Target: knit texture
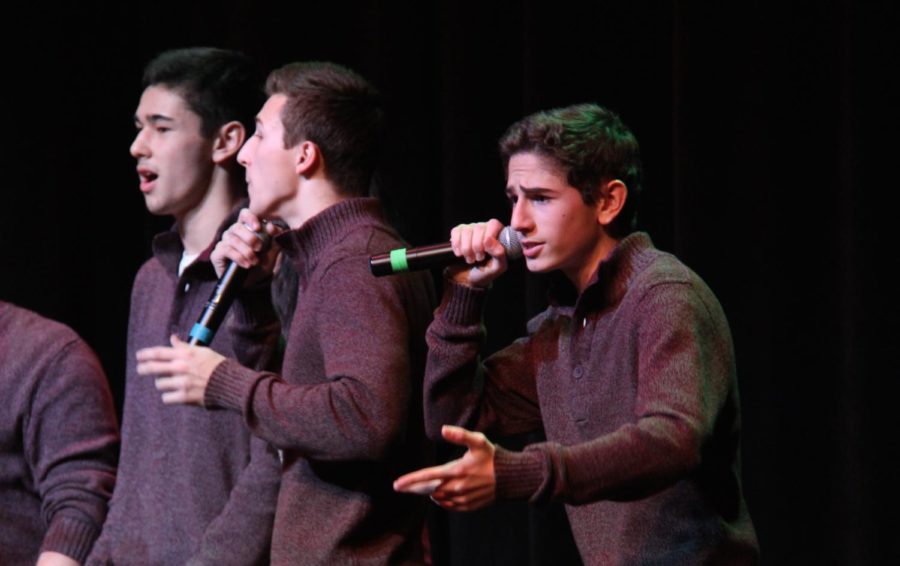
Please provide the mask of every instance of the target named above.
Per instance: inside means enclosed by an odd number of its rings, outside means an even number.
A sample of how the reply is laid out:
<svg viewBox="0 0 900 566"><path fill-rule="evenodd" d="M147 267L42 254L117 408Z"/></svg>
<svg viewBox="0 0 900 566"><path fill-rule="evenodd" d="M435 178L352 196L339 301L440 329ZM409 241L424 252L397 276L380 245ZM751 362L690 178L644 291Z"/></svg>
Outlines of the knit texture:
<svg viewBox="0 0 900 566"><path fill-rule="evenodd" d="M111 502L109 517L89 563L122 565L185 564L193 555L195 564L266 564L281 467L275 452L246 429L239 415L224 411L207 411L197 406L165 406L151 376L137 375L135 352L144 347L168 345L172 333L185 339L218 281L208 257L213 245L179 276L176 270L184 248L175 230L158 235L153 242L153 256L139 269L133 288L128 332L125 396L119 481ZM210 347L221 354L240 359L255 368L266 365L277 340L279 326L268 300L268 285L243 291L244 300L229 311ZM227 219L219 232L235 220Z"/></svg>
<svg viewBox="0 0 900 566"><path fill-rule="evenodd" d="M0 302L0 397L4 405L0 413L0 565L34 564L41 551L55 551L83 563L100 531L115 482L118 430L112 399L106 379L98 360L84 342L69 328L7 303Z"/></svg>
<svg viewBox="0 0 900 566"><path fill-rule="evenodd" d="M215 369L206 393L205 404L239 411L252 431L284 451L284 465L272 546L272 564L375 564L420 562L424 558L421 543L426 500L393 492L392 481L401 474L427 464L428 449L422 432L421 377L424 364L424 332L430 320L435 298L429 274L420 273L376 278L369 272L368 257L403 245L394 232L383 222L377 200L349 199L330 207L296 230L275 238L298 274L299 286L281 374L254 372L229 359Z"/></svg>
<svg viewBox="0 0 900 566"><path fill-rule="evenodd" d="M757 562L758 545L740 487L739 452L740 427L738 394L730 332L719 303L701 279L671 255L655 250L647 234L637 233L625 238L599 267L588 287L578 296L570 286L553 293L550 307L529 323L529 335L479 364L477 354L484 335L480 307L484 292L451 285L427 335L430 350L426 375L426 429L436 439L443 424L456 424L484 431L490 436L542 430L549 441L529 446L520 454L499 449L494 461L498 497L525 497L533 502L564 501L579 550L586 564L751 564Z"/></svg>

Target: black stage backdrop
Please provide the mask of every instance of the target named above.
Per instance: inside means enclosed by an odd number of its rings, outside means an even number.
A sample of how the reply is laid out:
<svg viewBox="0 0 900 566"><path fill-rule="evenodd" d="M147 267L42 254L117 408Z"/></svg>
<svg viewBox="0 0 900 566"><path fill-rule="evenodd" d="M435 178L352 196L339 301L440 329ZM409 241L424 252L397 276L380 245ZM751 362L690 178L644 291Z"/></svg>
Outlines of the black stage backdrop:
<svg viewBox="0 0 900 566"><path fill-rule="evenodd" d="M392 124L380 186L403 233L414 245L441 241L455 223L508 215L495 143L508 124L533 110L594 100L618 111L642 143L647 183L640 222L660 248L674 252L704 277L719 296L734 330L744 413L743 469L746 494L767 564L886 564L900 561L895 532L898 373L894 368L897 310L890 298L893 264L898 120L898 9L892 1L859 5L851 1L706 3L690 2L419 2L410 8L394 2L308 2L289 6L247 1L55 4L40 1L6 6L2 26L2 197L0 297L64 321L80 332L99 352L120 401L124 342L131 279L149 252L150 236L170 223L146 215L129 151L142 66L161 49L210 44L245 50L267 70L292 60L333 60L358 70L383 90ZM559 509L506 505L483 513L432 517L436 564L568 563L570 555ZM517 269L495 289L488 318L494 348L521 334L526 318L542 309L544 282Z"/></svg>

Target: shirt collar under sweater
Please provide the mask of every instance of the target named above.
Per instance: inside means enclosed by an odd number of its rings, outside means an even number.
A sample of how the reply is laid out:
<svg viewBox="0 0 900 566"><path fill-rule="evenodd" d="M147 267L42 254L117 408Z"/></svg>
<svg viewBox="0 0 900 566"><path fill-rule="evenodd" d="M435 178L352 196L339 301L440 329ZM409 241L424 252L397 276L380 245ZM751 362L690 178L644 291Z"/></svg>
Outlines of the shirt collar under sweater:
<svg viewBox="0 0 900 566"><path fill-rule="evenodd" d="M184 249L177 226L173 225L169 230L156 235L152 242L152 253L163 266L166 273L177 277L179 264L181 260ZM203 269L207 269L212 273L212 277L216 277L210 261L210 255L224 232L237 221L240 210L248 205L248 200L243 198L220 225L217 230L215 236L205 250L201 252L194 262L185 269L185 273L198 269L200 265L207 265Z"/></svg>
<svg viewBox="0 0 900 566"><path fill-rule="evenodd" d="M648 234L644 232L634 232L621 240L605 259L601 261L584 291L579 296L574 286L567 278L550 287L548 295L550 304L557 306L574 305L576 311L580 312L598 309L604 306L618 303L624 296L634 278L655 258L655 249Z"/></svg>
<svg viewBox="0 0 900 566"><path fill-rule="evenodd" d="M364 225L383 225L381 206L377 198L349 198L329 207L305 222L301 227L276 236L276 241L286 254L302 272L310 272L315 268L325 249L334 243L335 239L345 234L354 228Z"/></svg>

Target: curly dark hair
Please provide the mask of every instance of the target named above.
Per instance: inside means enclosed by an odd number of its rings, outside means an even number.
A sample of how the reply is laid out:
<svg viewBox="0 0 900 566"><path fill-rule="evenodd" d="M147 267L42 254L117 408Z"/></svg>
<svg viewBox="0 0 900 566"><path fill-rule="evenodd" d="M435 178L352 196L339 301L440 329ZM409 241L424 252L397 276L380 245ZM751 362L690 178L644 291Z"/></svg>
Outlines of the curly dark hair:
<svg viewBox="0 0 900 566"><path fill-rule="evenodd" d="M638 141L616 113L595 104L581 104L536 113L513 124L500 139L499 146L505 170L512 155L523 153L535 153L553 160L566 175L568 183L580 191L583 200L587 205L596 202L597 191L601 184L617 179L623 182L629 191L625 206L609 227L610 235L622 237L635 229L637 201L641 191L642 172Z"/></svg>

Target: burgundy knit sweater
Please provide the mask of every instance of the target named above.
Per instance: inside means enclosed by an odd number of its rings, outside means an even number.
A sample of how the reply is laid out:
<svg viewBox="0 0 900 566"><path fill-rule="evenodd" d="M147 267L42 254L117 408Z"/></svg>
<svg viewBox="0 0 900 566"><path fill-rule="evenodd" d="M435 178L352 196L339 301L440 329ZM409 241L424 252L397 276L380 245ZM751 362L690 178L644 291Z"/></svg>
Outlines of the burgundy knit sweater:
<svg viewBox="0 0 900 566"><path fill-rule="evenodd" d="M426 338L430 349L426 374L426 429L436 439L443 424L457 424L483 430L490 436L544 429L548 441L514 453L499 448L495 458L498 498L527 498L533 502L564 500L577 545L586 564L753 564L758 556L757 540L741 492L739 461L740 418L731 335L719 302L699 277L670 255L654 249L647 234L638 233L625 238L599 268L585 292L566 301L558 294L548 309L529 323L529 335L479 364L476 356L483 333L480 316L486 292L450 285Z"/></svg>
<svg viewBox="0 0 900 566"><path fill-rule="evenodd" d="M54 551L83 562L100 531L115 482L118 435L115 413L106 378L96 357L70 328L0 300L0 502L0 565L34 564L41 551Z"/></svg>
<svg viewBox="0 0 900 566"><path fill-rule="evenodd" d="M327 209L296 230L276 238L299 275L299 288L281 374L258 373L229 360L216 367L207 390L205 404L238 411L253 432L283 450L284 464L272 545L272 564L376 564L421 562L421 532L425 509L423 498L394 493L392 479L428 462L421 415L421 373L424 363L424 334L435 299L430 277L423 273L377 278L369 274L368 257L402 245L394 232L383 222L377 202L371 199L349 199Z"/></svg>
<svg viewBox="0 0 900 566"><path fill-rule="evenodd" d="M195 563L247 565L267 563L280 468L276 453L248 431L238 415L225 411L207 411L199 407L164 405L151 377L137 375L135 352L144 347L168 345L171 333L185 339L218 281L206 251L179 276L177 271L183 248L176 231L168 231L154 239L153 256L140 269L133 288L129 323L125 377L126 381L119 480L110 505L110 514L88 564L183 565L194 555ZM210 346L225 356L237 356L254 367L267 362L280 328L271 309L267 286L245 292L242 308L232 308Z"/></svg>

